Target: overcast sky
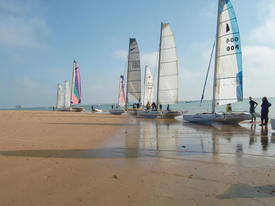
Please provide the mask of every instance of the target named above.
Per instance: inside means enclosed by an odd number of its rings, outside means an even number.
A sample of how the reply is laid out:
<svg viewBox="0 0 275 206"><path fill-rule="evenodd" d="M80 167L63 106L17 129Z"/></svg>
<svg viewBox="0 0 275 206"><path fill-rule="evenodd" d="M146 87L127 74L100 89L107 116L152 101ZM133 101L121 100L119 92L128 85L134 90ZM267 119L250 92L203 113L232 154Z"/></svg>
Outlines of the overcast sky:
<svg viewBox="0 0 275 206"><path fill-rule="evenodd" d="M195 1L185 0L140 0L136 1L124 0L77 0L0 0L0 56L1 60L0 91L0 107L13 107L18 104L25 106L38 106L55 105L57 83L67 80L71 81L72 65L75 58L79 63L82 86L83 104L104 103L112 103L116 101L119 75L125 71L127 63L127 53L129 37L136 38L140 49L142 70L147 63L154 72L157 62L157 55L161 22L168 22L174 32L177 45L180 75L180 83L179 100L196 100L200 98L212 46L215 37L216 27L217 0L199 0ZM275 2L271 0L231 0L235 10L239 25L243 55L244 97L275 96ZM210 98L212 90L212 81L213 72L211 72L206 97Z"/></svg>

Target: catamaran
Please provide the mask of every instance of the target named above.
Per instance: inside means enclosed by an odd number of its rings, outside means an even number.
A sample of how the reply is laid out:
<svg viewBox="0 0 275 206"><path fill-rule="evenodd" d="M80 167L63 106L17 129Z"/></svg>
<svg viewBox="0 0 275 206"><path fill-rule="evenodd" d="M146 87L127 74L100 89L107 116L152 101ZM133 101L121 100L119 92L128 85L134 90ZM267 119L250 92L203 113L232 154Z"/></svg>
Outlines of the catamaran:
<svg viewBox="0 0 275 206"><path fill-rule="evenodd" d="M84 108L75 106L72 105L77 105L81 103L81 89L80 76L78 63L74 60L73 65L72 81L71 90L71 96L70 107L70 111L80 112L84 110L82 109Z"/></svg>
<svg viewBox="0 0 275 206"><path fill-rule="evenodd" d="M140 55L136 39L134 38L130 38L129 43L128 59L127 76L126 100L125 109L126 109L128 113L136 114L136 112L138 108L134 108L132 109L128 108L128 104L131 96L133 100L138 102L138 107L141 105L141 78L140 59Z"/></svg>
<svg viewBox="0 0 275 206"><path fill-rule="evenodd" d="M113 105L111 110L109 110L110 115L111 114L120 115L125 112L124 108L126 104L125 95L125 89L124 76L122 75L120 75L119 88L118 102L115 106L115 108Z"/></svg>
<svg viewBox="0 0 275 206"><path fill-rule="evenodd" d="M242 61L242 56L239 31L236 16L230 0L218 0L217 25L215 51L214 81L213 86L212 109L212 113L200 113L193 115L183 115L183 119L190 122L206 124L210 124L214 122L218 122L235 124L245 120L251 119L250 114L245 112L237 112L215 113L215 107L221 105L229 104L243 100L243 84Z"/></svg>
<svg viewBox="0 0 275 206"><path fill-rule="evenodd" d="M167 104L178 104L178 62L176 46L174 34L170 27L169 23L161 23L160 41L159 52L158 72L157 91L157 109L160 105ZM182 114L181 112L168 110L161 111L141 111L139 115L142 117L146 117L155 118L160 115L163 118L173 118Z"/></svg>

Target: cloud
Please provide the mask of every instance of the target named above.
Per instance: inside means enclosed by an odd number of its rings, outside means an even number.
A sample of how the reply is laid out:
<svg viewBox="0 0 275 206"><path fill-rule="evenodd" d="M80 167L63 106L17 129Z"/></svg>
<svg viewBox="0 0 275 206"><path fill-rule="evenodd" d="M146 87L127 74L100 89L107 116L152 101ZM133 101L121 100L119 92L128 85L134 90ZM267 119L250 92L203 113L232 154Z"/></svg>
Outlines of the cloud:
<svg viewBox="0 0 275 206"><path fill-rule="evenodd" d="M275 37L274 39L275 33L275 2L271 2L268 4L265 3L260 13L264 23L261 25L252 30L249 36L249 40L255 44L255 43L260 44L270 45L275 46Z"/></svg>
<svg viewBox="0 0 275 206"><path fill-rule="evenodd" d="M244 87L246 96L255 96L259 97L266 96L274 96L273 88L275 88L274 75L275 77L275 71L274 67L275 63L275 24L275 2L269 1L265 3L263 7L260 7L260 17L263 23L256 27L250 32L249 39L249 44L243 47L243 54L244 76Z"/></svg>
<svg viewBox="0 0 275 206"><path fill-rule="evenodd" d="M29 90L31 92L30 90L35 90L40 88L41 86L40 82L33 79L29 77L25 77L27 76L20 78L22 79L17 80L17 84L20 89L24 91L25 91Z"/></svg>
<svg viewBox="0 0 275 206"><path fill-rule="evenodd" d="M275 84L274 80L275 72L274 68L275 62L275 49L270 47L250 45L244 48L243 51L244 80L244 84L245 92L246 96L254 96L258 97L265 96L274 96L274 92Z"/></svg>
<svg viewBox="0 0 275 206"><path fill-rule="evenodd" d="M17 0L1 1L0 6L0 34L1 32L0 44L2 47L11 48L42 48L47 46L43 41L43 38L51 33L51 31L46 21L33 11L33 1L24 1L24 2Z"/></svg>
<svg viewBox="0 0 275 206"><path fill-rule="evenodd" d="M127 50L118 50L114 52L115 57L117 57L119 59L124 61L127 60L128 52Z"/></svg>

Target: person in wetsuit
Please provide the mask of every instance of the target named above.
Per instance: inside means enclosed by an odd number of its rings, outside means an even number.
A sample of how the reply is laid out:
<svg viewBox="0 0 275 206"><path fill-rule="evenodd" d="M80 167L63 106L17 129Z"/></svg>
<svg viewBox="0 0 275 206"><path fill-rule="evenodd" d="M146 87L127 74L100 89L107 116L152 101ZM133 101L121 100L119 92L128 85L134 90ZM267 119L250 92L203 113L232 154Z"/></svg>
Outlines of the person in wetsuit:
<svg viewBox="0 0 275 206"><path fill-rule="evenodd" d="M251 117L251 121L249 122L253 123L254 120L254 124L256 122L256 118L255 109L257 107L258 103L253 100L252 101L252 97L249 97L250 111Z"/></svg>
<svg viewBox="0 0 275 206"><path fill-rule="evenodd" d="M266 97L264 97L262 98L261 111L261 122L260 126L267 125L268 123L268 118L269 108L271 105L271 103L269 103Z"/></svg>

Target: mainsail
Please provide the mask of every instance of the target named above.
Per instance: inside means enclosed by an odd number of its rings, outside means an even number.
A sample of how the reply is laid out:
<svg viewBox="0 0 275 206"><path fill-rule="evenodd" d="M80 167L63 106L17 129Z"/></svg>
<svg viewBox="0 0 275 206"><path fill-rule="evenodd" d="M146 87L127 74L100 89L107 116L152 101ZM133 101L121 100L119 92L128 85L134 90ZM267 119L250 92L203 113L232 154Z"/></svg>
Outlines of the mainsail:
<svg viewBox="0 0 275 206"><path fill-rule="evenodd" d="M118 97L119 103L118 101L119 106L124 107L126 103L125 98L125 88L124 84L125 86L124 77L122 74L120 77L119 92L119 99Z"/></svg>
<svg viewBox="0 0 275 206"><path fill-rule="evenodd" d="M146 105L149 101L150 105L153 101L153 79L152 75L148 66L146 64L145 68L144 83L144 90L143 105Z"/></svg>
<svg viewBox="0 0 275 206"><path fill-rule="evenodd" d="M161 23L161 31L160 46L159 55L158 78L157 104L176 104L178 101L178 60L177 56L176 45L174 35L168 23Z"/></svg>
<svg viewBox="0 0 275 206"><path fill-rule="evenodd" d="M70 91L69 82L66 80L64 83L64 108L68 109L70 106Z"/></svg>
<svg viewBox="0 0 275 206"><path fill-rule="evenodd" d="M56 107L57 109L61 109L63 106L63 102L62 101L63 99L62 86L60 83L58 83L57 88L57 98Z"/></svg>
<svg viewBox="0 0 275 206"><path fill-rule="evenodd" d="M72 82L71 99L71 104L77 104L81 103L81 87L80 80L79 67L77 62L75 61L74 60L73 67Z"/></svg>
<svg viewBox="0 0 275 206"><path fill-rule="evenodd" d="M236 16L232 5L230 0L219 0L218 15L217 30L215 71L214 78L213 107L217 105L222 105L234 102L243 100L243 90L242 57L239 31Z"/></svg>
<svg viewBox="0 0 275 206"><path fill-rule="evenodd" d="M132 38L130 38L129 45L128 63L127 82L126 105L128 102L129 96L127 95L131 94L139 103L141 100L141 78L140 59L140 55L136 39Z"/></svg>

